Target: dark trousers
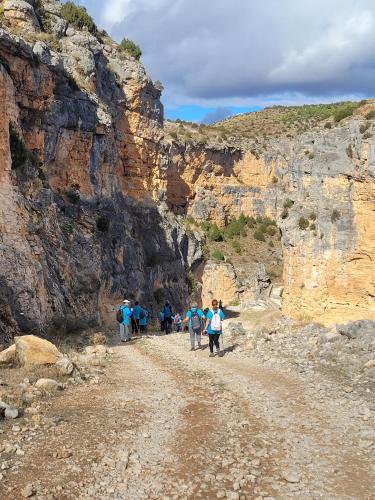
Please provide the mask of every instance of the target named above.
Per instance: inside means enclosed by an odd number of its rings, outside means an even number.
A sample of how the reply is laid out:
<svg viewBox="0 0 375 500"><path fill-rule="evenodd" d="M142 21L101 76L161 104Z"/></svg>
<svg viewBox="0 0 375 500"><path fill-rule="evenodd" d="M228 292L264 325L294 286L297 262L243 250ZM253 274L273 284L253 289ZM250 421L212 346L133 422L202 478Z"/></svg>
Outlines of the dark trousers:
<svg viewBox="0 0 375 500"><path fill-rule="evenodd" d="M140 332L139 331L139 321L132 317L131 319L132 333L132 334Z"/></svg>
<svg viewBox="0 0 375 500"><path fill-rule="evenodd" d="M165 333L168 334L171 332L172 328L172 319L170 316L168 319L168 317L164 319L165 325Z"/></svg>
<svg viewBox="0 0 375 500"><path fill-rule="evenodd" d="M165 329L165 321L163 320L164 321L160 321L160 329L162 333Z"/></svg>
<svg viewBox="0 0 375 500"><path fill-rule="evenodd" d="M220 334L218 333L214 334L210 334L208 335L209 339L209 344L210 352L213 353L214 348L214 344L217 350L220 350L220 343L219 338L220 340Z"/></svg>

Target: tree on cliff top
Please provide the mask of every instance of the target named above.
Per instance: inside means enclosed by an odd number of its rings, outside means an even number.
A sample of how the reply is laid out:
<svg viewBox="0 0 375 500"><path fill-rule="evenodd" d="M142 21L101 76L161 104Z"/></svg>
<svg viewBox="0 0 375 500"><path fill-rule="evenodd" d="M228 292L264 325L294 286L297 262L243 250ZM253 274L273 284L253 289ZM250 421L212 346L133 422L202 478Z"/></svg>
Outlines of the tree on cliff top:
<svg viewBox="0 0 375 500"><path fill-rule="evenodd" d="M67 21L77 28L80 29L86 28L90 33L95 34L97 33L97 27L94 21L85 8L76 5L70 1L63 4L60 11L60 15Z"/></svg>
<svg viewBox="0 0 375 500"><path fill-rule="evenodd" d="M133 57L137 60L139 60L142 54L140 47L131 40L126 38L124 38L119 45L119 49L127 53Z"/></svg>

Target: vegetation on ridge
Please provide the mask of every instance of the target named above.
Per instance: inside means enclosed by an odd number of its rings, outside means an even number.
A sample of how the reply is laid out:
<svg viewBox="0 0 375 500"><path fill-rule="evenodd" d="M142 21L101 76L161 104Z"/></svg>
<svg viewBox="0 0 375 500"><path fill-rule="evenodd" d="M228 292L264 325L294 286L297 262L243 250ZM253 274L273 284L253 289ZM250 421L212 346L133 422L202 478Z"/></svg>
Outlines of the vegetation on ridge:
<svg viewBox="0 0 375 500"><path fill-rule="evenodd" d="M140 47L131 40L126 38L124 38L119 45L119 50L125 52L133 57L137 60L139 60L142 54Z"/></svg>
<svg viewBox="0 0 375 500"><path fill-rule="evenodd" d="M60 11L60 15L67 21L77 28L82 29L86 28L90 33L95 34L98 32L97 27L94 21L87 11L85 7L78 6L70 1L63 4Z"/></svg>

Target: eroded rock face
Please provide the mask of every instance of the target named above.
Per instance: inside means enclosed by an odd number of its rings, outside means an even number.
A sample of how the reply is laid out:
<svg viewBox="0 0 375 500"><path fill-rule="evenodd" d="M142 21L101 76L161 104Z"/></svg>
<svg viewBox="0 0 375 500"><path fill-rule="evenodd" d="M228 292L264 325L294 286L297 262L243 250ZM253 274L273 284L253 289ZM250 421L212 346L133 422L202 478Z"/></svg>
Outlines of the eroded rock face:
<svg viewBox="0 0 375 500"><path fill-rule="evenodd" d="M243 213L250 216L265 215L276 219L281 230L284 261L283 311L288 315L302 319L319 321L325 324L365 318L375 318L375 226L370 222L374 217L375 183L375 138L361 135L359 128L366 120L358 114L329 130L322 126L293 139L269 140L264 148L256 150L189 144L185 151L181 143L174 141L168 150L170 155L166 169L167 177L167 200L173 210L186 213L201 221L210 220L221 225L226 221Z"/></svg>
<svg viewBox="0 0 375 500"><path fill-rule="evenodd" d="M126 296L140 300L151 308L156 307L154 292L162 287L166 296L181 308L188 296L186 270L202 256L199 242L186 236L185 231L163 202L155 201L158 190L158 142L162 134L163 114L159 93L138 61L118 55L114 42L102 42L87 32L80 32L69 26L69 34L59 41L62 52L54 52L53 47L14 36L10 28L0 28L0 312L0 340L10 341L16 333L33 331L45 333L68 315L72 320L88 324L114 321L114 305ZM13 158L23 141L28 151L22 165L12 166L10 131L17 139Z"/></svg>

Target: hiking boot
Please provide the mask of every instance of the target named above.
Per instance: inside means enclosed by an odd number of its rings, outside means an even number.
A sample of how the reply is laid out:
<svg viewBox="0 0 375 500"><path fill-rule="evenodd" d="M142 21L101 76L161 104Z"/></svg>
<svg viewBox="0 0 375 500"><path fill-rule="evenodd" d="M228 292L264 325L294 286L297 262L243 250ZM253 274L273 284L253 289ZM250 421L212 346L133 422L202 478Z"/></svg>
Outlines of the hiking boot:
<svg viewBox="0 0 375 500"><path fill-rule="evenodd" d="M201 349L202 347L201 343L198 343L198 349Z"/></svg>
<svg viewBox="0 0 375 500"><path fill-rule="evenodd" d="M215 355L213 352L209 354L209 357L214 357Z"/></svg>

